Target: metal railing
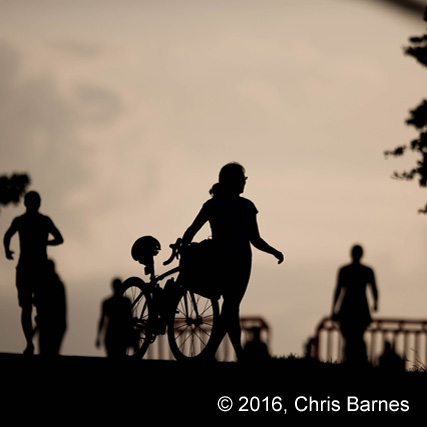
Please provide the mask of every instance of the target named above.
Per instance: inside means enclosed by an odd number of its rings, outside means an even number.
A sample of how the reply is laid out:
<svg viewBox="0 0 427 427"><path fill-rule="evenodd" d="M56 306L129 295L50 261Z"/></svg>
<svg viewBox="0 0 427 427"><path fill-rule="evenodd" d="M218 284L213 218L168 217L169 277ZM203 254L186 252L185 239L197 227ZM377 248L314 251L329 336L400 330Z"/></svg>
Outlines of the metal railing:
<svg viewBox="0 0 427 427"><path fill-rule="evenodd" d="M364 338L366 344L368 360L372 365L378 365L379 359L384 353L387 343L389 344L393 352L402 358L404 361L406 369L416 368L424 370L427 366L427 320L423 319L374 318L365 333ZM314 336L310 338L306 344L306 354L321 361L334 362L342 362L344 358L344 342L340 333L339 324L327 316L321 320L316 328Z"/></svg>

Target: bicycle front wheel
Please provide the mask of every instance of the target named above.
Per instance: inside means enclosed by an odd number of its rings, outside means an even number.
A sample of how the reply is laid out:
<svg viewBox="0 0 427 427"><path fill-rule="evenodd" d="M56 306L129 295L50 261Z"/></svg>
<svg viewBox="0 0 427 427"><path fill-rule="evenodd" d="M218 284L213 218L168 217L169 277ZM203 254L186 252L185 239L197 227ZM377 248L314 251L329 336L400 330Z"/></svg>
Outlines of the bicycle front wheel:
<svg viewBox="0 0 427 427"><path fill-rule="evenodd" d="M136 277L131 277L123 282L123 296L128 298L131 302L132 322L130 344L126 353L130 356L141 358L143 357L152 341L152 335L149 331L149 322L150 302L151 300L144 281Z"/></svg>
<svg viewBox="0 0 427 427"><path fill-rule="evenodd" d="M214 344L211 338L215 325L218 321L219 313L219 307L217 299L209 299L194 293L186 289L178 299L175 308L174 314L169 321L168 330L168 338L171 351L174 356L177 360L198 359L208 356L213 356L215 351Z"/></svg>

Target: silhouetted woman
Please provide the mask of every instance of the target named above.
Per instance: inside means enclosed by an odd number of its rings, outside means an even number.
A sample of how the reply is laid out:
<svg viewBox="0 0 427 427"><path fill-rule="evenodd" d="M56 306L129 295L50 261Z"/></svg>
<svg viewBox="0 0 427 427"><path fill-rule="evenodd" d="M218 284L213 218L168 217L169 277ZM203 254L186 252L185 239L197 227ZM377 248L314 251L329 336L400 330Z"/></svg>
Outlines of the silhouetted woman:
<svg viewBox="0 0 427 427"><path fill-rule="evenodd" d="M213 197L205 203L192 224L184 234L183 239L184 244L190 243L196 234L206 222L209 222L216 251L215 267L221 276L221 289L223 298L220 333L218 337L218 345L227 332L238 359L242 359L243 351L241 343L240 310L240 304L246 291L250 276L252 260L251 244L257 249L271 254L277 258L280 264L285 259L283 254L269 245L261 238L258 228L256 216L258 212L254 204L249 200L240 196L244 191L246 181L245 170L239 163L229 163L222 168L219 174L219 182L213 186L210 192Z"/></svg>
<svg viewBox="0 0 427 427"><path fill-rule="evenodd" d="M341 332L345 341L345 357L348 362L366 363L366 347L363 337L366 329L372 321L371 314L366 293L367 287L371 288L374 300L373 311L377 310L378 293L375 278L374 271L369 267L360 263L363 253L362 246L354 245L351 252L353 262L339 269L338 279L333 301L332 314L333 319L339 321Z"/></svg>

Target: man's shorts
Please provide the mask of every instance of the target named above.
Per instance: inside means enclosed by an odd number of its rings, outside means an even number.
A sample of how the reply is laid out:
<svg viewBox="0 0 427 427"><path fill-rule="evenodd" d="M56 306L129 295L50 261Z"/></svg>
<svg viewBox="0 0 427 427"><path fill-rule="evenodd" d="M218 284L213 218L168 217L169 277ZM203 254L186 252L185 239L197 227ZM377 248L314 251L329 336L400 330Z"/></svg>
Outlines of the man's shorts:
<svg viewBox="0 0 427 427"><path fill-rule="evenodd" d="M38 288L45 280L46 270L46 266L43 264L37 264L39 265L25 266L17 266L16 271L16 284L18 296L18 303L21 308L30 308L34 301L34 297L36 293Z"/></svg>

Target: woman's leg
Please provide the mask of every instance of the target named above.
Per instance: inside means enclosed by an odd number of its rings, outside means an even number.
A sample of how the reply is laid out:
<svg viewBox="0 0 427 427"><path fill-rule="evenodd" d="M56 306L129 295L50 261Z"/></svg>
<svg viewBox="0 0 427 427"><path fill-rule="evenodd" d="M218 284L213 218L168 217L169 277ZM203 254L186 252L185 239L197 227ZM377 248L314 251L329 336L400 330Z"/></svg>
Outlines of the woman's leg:
<svg viewBox="0 0 427 427"><path fill-rule="evenodd" d="M224 337L225 333L228 333L231 343L235 351L238 360L242 358L243 354L243 350L241 342L240 310L240 305L241 299L239 300L232 298L224 298L221 316L222 332L222 337Z"/></svg>
<svg viewBox="0 0 427 427"><path fill-rule="evenodd" d="M222 339L227 332L228 334L232 345L235 351L237 358L241 359L243 355L243 350L241 342L240 308L240 305L246 292L246 290L248 285L250 269L240 269L240 277L231 282L229 287L224 291L223 296L224 301L222 307L220 319Z"/></svg>
<svg viewBox="0 0 427 427"><path fill-rule="evenodd" d="M213 348L217 349L220 345L226 334L228 333L231 343L236 353L237 358L241 359L243 354L243 350L241 342L240 309L240 305L245 294L249 281L251 269L251 256L244 256L242 257L235 257L231 260L228 259L222 260L223 272L226 279L222 284L222 290L223 302L220 316L218 324L215 329L212 338L214 344Z"/></svg>

